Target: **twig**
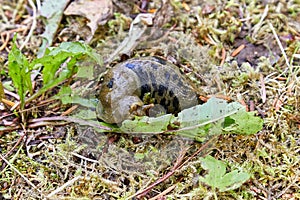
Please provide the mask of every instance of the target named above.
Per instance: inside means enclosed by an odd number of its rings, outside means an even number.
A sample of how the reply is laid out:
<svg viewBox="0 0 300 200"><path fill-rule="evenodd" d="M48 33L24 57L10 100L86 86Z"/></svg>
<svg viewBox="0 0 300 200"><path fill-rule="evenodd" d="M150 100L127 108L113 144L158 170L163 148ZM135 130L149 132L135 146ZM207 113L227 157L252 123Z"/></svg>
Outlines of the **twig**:
<svg viewBox="0 0 300 200"><path fill-rule="evenodd" d="M280 41L278 36L273 26L269 21L268 24L270 28L271 29L274 36L278 45L285 60L286 64L290 70L291 71L292 71L288 58L281 43L281 41Z"/></svg>
<svg viewBox="0 0 300 200"><path fill-rule="evenodd" d="M263 23L263 22L267 15L269 10L269 8L268 4L267 4L261 17L260 21L254 26L252 36L254 39L257 33L261 27Z"/></svg>
<svg viewBox="0 0 300 200"><path fill-rule="evenodd" d="M10 36L9 32L5 32L4 34L1 34L2 46L1 44L0 51L1 51L6 48L7 45L9 41ZM3 38L4 36L5 34L5 39Z"/></svg>
<svg viewBox="0 0 300 200"><path fill-rule="evenodd" d="M234 57L238 55L246 46L247 45L243 44L241 45L231 53L231 56Z"/></svg>
<svg viewBox="0 0 300 200"><path fill-rule="evenodd" d="M24 0L20 0L17 2L16 9L15 7L14 11L12 15L12 19L11 17L12 20L10 20L14 23L17 19L18 20L16 17L20 10L24 4Z"/></svg>
<svg viewBox="0 0 300 200"><path fill-rule="evenodd" d="M8 21L7 17L6 16L3 11L3 6L0 6L0 16L2 19L2 24L5 24L3 22L7 23L4 25L7 25Z"/></svg>
<svg viewBox="0 0 300 200"><path fill-rule="evenodd" d="M38 11L42 10L41 9L41 1L40 0L36 0L36 2L37 6L36 6Z"/></svg>
<svg viewBox="0 0 300 200"><path fill-rule="evenodd" d="M62 113L61 116L66 116L73 112L75 110L79 107L79 105L75 105L73 106L67 110Z"/></svg>
<svg viewBox="0 0 300 200"><path fill-rule="evenodd" d="M15 103L9 100L2 98L1 101L2 103L10 107L12 107L16 104ZM4 116L0 117L0 120L2 117Z"/></svg>
<svg viewBox="0 0 300 200"><path fill-rule="evenodd" d="M99 164L99 161L88 158L76 153L72 152L71 154L77 157L90 162Z"/></svg>
<svg viewBox="0 0 300 200"><path fill-rule="evenodd" d="M32 17L33 19L31 27L29 32L25 40L20 47L20 49L21 51L28 42L29 42L30 38L32 35L34 30L35 30L37 22L36 17L37 19L37 12L36 7L33 1L32 0L28 0L29 3L32 8L33 12L33 16Z"/></svg>
<svg viewBox="0 0 300 200"><path fill-rule="evenodd" d="M174 189L177 185L173 185L171 186L156 196L155 197L148 199L151 200L162 199L162 197Z"/></svg>
<svg viewBox="0 0 300 200"><path fill-rule="evenodd" d="M81 176L77 176L75 177L64 184L56 189L45 197L47 198L51 198L51 197L65 189L67 187L72 185L78 180L84 178Z"/></svg>
<svg viewBox="0 0 300 200"><path fill-rule="evenodd" d="M226 56L226 51L224 47L222 48L222 52L221 59L222 57L221 61L220 66L223 66L225 62Z"/></svg>
<svg viewBox="0 0 300 200"><path fill-rule="evenodd" d="M261 73L260 75L260 81L261 87L260 91L263 104L264 103L266 102L266 90L264 77Z"/></svg>
<svg viewBox="0 0 300 200"><path fill-rule="evenodd" d="M20 143L23 139L25 135L25 134L21 136L16 143L4 156L4 157L8 157L14 150L15 148L16 150L16 148Z"/></svg>
<svg viewBox="0 0 300 200"><path fill-rule="evenodd" d="M109 131L113 130L112 129L108 127L99 125L98 123L89 121L82 119L75 118L71 117L60 116L56 116L54 117L46 117L42 118L34 119L29 120L29 122L34 123L38 122L55 121L64 121L76 123L83 125L86 125L101 129Z"/></svg>
<svg viewBox="0 0 300 200"><path fill-rule="evenodd" d="M37 122L35 123L29 124L28 123L27 128L35 128L39 127L52 126L50 125L55 126L53 125L58 126L62 126L67 124L71 122Z"/></svg>
<svg viewBox="0 0 300 200"><path fill-rule="evenodd" d="M19 95L15 93L9 91L5 89L4 90L5 94L9 95L13 97L17 100L19 101L20 99Z"/></svg>

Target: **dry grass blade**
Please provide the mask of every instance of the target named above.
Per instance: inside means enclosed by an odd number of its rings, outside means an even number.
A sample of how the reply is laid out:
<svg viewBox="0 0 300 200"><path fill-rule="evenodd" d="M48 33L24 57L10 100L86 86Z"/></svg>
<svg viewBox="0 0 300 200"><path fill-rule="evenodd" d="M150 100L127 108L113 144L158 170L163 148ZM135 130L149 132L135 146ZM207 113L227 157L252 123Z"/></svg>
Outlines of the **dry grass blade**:
<svg viewBox="0 0 300 200"><path fill-rule="evenodd" d="M77 176L75 177L64 184L56 189L45 197L47 198L51 198L58 193L62 191L66 188L72 185L77 181L85 177L80 176Z"/></svg>
<svg viewBox="0 0 300 200"><path fill-rule="evenodd" d="M37 24L37 10L35 5L33 1L32 0L28 0L29 3L32 8L33 12L32 21L31 27L29 31L28 35L27 35L25 40L20 47L21 51L29 41L31 37L32 36Z"/></svg>
<svg viewBox="0 0 300 200"><path fill-rule="evenodd" d="M289 60L284 50L283 46L280 41L276 32L272 24L273 23L268 22L268 24L270 28L271 29L274 36L278 45L285 60L285 62L287 66L290 71L291 73L292 71Z"/></svg>

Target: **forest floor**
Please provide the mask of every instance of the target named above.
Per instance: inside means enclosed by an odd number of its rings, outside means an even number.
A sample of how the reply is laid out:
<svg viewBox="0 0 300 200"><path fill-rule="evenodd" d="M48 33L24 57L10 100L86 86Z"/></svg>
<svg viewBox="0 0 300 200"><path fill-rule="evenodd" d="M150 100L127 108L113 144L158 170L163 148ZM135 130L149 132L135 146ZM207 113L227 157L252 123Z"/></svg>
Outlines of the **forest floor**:
<svg viewBox="0 0 300 200"><path fill-rule="evenodd" d="M138 1L96 0L76 1L46 0L42 1L2 0L0 7L0 64L1 68L0 107L0 199L228 199L300 199L300 5L300 1L250 1L242 0L226 1L220 0L216 1L142 0ZM263 121L263 128L255 134L231 134L209 135L201 142L171 134L151 134L141 135L109 132L102 129L111 125L103 123L99 125L93 110L83 107L96 99L99 91L99 80L106 68L131 57L159 56L178 66L197 91L204 103L212 96L231 102L238 102ZM92 55L89 46L101 56L101 63L86 59L85 55ZM52 65L60 56L67 56L55 71ZM44 62L44 66L32 65L39 61ZM61 46L61 44L70 44L70 48ZM82 46L78 43L64 43L82 41ZM76 64L76 72L70 67ZM91 118L78 119L84 115ZM67 52L60 52L64 47ZM245 124L252 122L245 120Z"/></svg>

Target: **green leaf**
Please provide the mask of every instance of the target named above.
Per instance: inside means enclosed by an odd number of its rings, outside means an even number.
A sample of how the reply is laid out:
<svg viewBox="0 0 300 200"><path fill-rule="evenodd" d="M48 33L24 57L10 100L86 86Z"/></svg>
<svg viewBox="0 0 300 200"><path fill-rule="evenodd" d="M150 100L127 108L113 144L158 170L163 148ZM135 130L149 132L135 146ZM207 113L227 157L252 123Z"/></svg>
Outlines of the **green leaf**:
<svg viewBox="0 0 300 200"><path fill-rule="evenodd" d="M23 107L24 109L26 92L28 92L32 93L32 84L30 74L31 76L31 70L29 66L29 63L27 59L17 47L15 42L16 38L16 34L13 40L13 45L11 51L9 52L8 59L8 68L9 72L8 73L12 80L15 88L17 89L17 92L20 97L20 107L22 111Z"/></svg>
<svg viewBox="0 0 300 200"><path fill-rule="evenodd" d="M94 66L90 65L91 66L86 66L78 68L78 73L77 71L76 77L81 78L85 78L89 80L92 80L94 77Z"/></svg>
<svg viewBox="0 0 300 200"><path fill-rule="evenodd" d="M104 122L100 122L96 121L95 123L96 114L95 111L93 111L89 109L85 109L83 110L79 110L79 112L72 114L72 118L77 119L81 119L76 121L77 124L84 125L84 126L88 125L92 127L98 132L115 132L115 128L116 130L119 128L112 124L108 124ZM103 129L105 128L100 129L99 130L98 125L104 127L109 128L107 129ZM81 123L82 120L85 123ZM109 129L111 130L108 130Z"/></svg>
<svg viewBox="0 0 300 200"><path fill-rule="evenodd" d="M36 60L31 64L36 65L40 65L44 66L42 73L43 73L43 81L45 87L49 87L55 85L54 83L60 82L74 74L74 66L77 60L84 56L88 56L97 62L97 64L102 64L102 60L100 56L92 49L89 46L79 42L63 42L57 47L48 48L45 55L41 58ZM61 67L64 73L59 73L58 78L56 72Z"/></svg>
<svg viewBox="0 0 300 200"><path fill-rule="evenodd" d="M91 120L96 118L96 114L95 112L88 109L83 109L85 110L80 110L80 111L73 115L71 116L73 117L86 120ZM106 127L110 127L112 126L108 126Z"/></svg>
<svg viewBox="0 0 300 200"><path fill-rule="evenodd" d="M263 120L258 117L254 116L254 113L248 113L242 105L236 102L228 103L224 100L215 98L210 98L207 103L186 109L180 112L177 117L170 114L161 116L156 118L150 117L138 117L134 120L127 120L123 122L119 130L126 133L170 133L194 139L200 142L204 141L207 137L211 135L232 133L241 134L253 134L262 129ZM167 130L170 126L174 130Z"/></svg>
<svg viewBox="0 0 300 200"><path fill-rule="evenodd" d="M78 95L74 94L70 87L62 87L59 92L59 93L52 98L57 99L58 99L62 101L63 104L78 104L84 106L84 107L93 108L95 109L97 104L97 103L96 99L88 99L81 97Z"/></svg>
<svg viewBox="0 0 300 200"><path fill-rule="evenodd" d="M232 115L240 111L242 112L246 112L244 108L241 104L235 102L229 103L222 99L215 98L213 97L207 101L207 103L200 105L195 106L191 108L181 111L175 119L177 122L176 124L181 123L177 134L182 136L191 138L201 142L203 141L210 135L222 134L223 132L224 119L227 117Z"/></svg>
<svg viewBox="0 0 300 200"><path fill-rule="evenodd" d="M235 170L232 171L228 173L226 173L226 165L224 162L217 160L211 156L206 156L205 158L201 158L201 165L203 169L208 170L208 174L204 177L200 177L199 180L205 183L213 188L213 189L218 188L220 192L228 191L229 190L233 190L239 187L245 182L250 179L250 174L241 171Z"/></svg>
<svg viewBox="0 0 300 200"><path fill-rule="evenodd" d="M87 56L93 60L98 64L102 65L102 59L100 55L96 53L96 51L91 48L87 45L79 42L63 42L58 47L54 47L48 48L44 57L34 60L31 64L32 67L43 66L42 74L43 76L43 87L33 96L27 101L30 101L46 91L58 85L76 73L77 69L76 65L77 61L85 56ZM58 74L58 70L60 71Z"/></svg>
<svg viewBox="0 0 300 200"><path fill-rule="evenodd" d="M263 128L263 119L254 116L255 114L255 112L246 112L240 111L235 114L232 115L225 118L224 127L224 129L223 130L229 133L233 133L240 134L248 135L251 134L256 133L259 131Z"/></svg>
<svg viewBox="0 0 300 200"><path fill-rule="evenodd" d="M178 121L181 122L181 126L184 127L194 126L195 125L207 122L214 122L224 118L233 114L244 108L241 104L235 102L228 104L225 100L216 98L213 97L207 101L207 103L200 105L195 106L184 110L178 114Z"/></svg>
<svg viewBox="0 0 300 200"><path fill-rule="evenodd" d="M161 133L167 130L168 124L169 126L171 119L174 117L170 114L166 115L154 118L152 117L136 117L136 119L132 121L133 120L125 120L119 130L126 133L150 133L154 134L157 133Z"/></svg>

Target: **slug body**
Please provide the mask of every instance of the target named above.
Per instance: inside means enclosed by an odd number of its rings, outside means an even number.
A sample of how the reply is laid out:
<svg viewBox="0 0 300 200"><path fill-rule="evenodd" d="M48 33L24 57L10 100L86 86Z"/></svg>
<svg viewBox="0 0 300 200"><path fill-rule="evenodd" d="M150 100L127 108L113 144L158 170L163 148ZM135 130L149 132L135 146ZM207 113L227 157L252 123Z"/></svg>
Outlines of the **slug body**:
<svg viewBox="0 0 300 200"><path fill-rule="evenodd" d="M154 105L160 105L168 113L177 113L184 109L197 105L198 101L197 95L186 79L185 79L176 66L156 57L146 57L142 58L130 59L124 62L118 64L108 71L104 78L101 89L100 88L99 102L96 109L97 117L108 123L120 123L127 119L131 119L136 115L143 115L146 113L138 114L137 109L144 106L144 100L147 95L154 100Z"/></svg>

